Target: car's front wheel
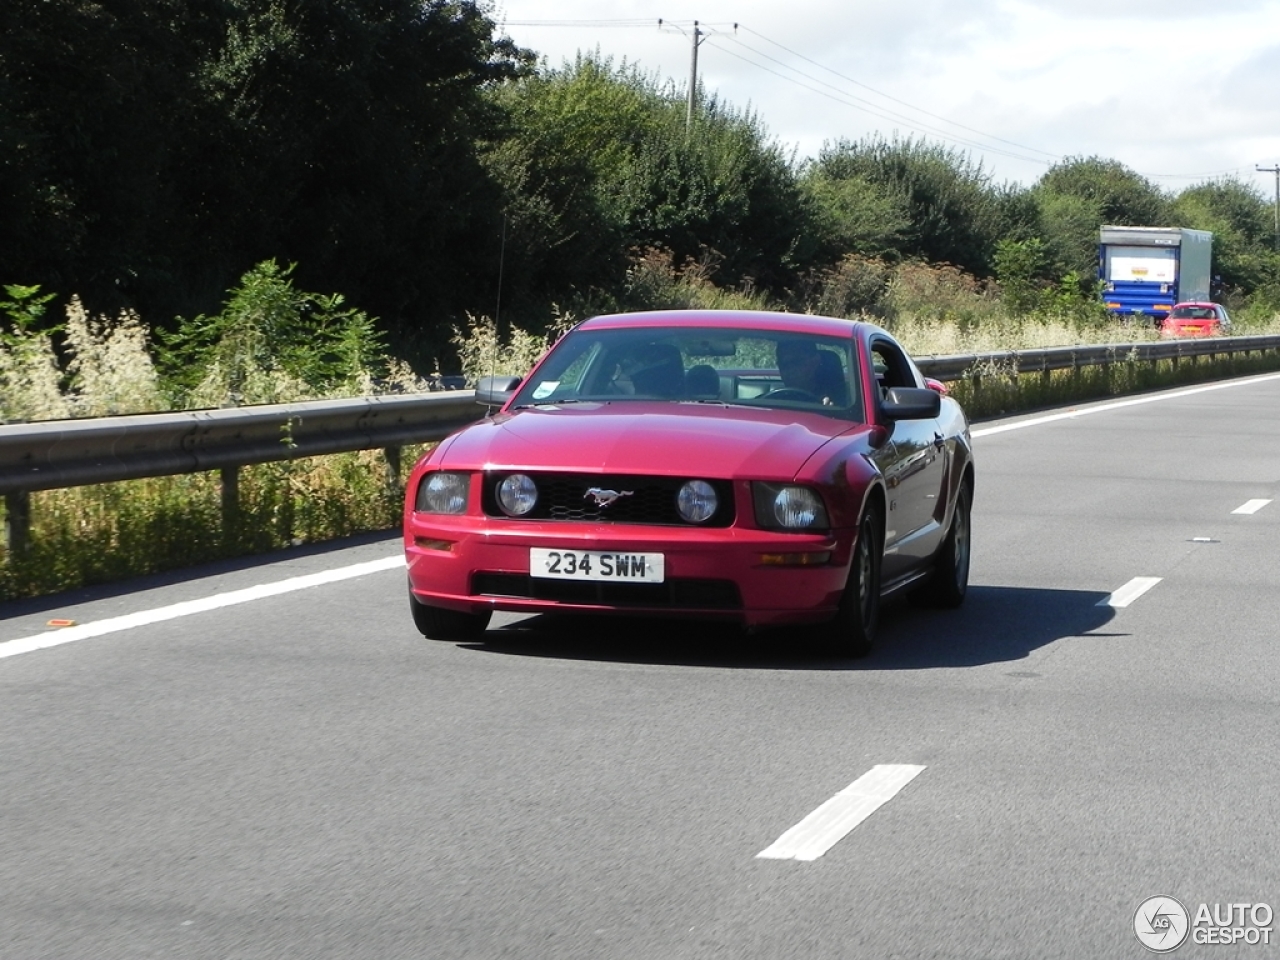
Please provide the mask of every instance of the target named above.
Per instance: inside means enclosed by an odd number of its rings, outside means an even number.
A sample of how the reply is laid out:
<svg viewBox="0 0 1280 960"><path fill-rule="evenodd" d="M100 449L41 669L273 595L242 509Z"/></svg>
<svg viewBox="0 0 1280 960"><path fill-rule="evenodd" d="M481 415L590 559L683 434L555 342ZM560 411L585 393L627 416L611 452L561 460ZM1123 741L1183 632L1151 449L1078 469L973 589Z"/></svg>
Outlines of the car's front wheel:
<svg viewBox="0 0 1280 960"><path fill-rule="evenodd" d="M410 609L415 626L423 636L430 639L459 641L476 639L482 635L487 627L491 618L491 613L487 611L479 614L462 612L424 604L410 591L409 596Z"/></svg>
<svg viewBox="0 0 1280 960"><path fill-rule="evenodd" d="M868 508L860 523L849 576L836 617L822 629L824 645L830 652L849 657L860 658L869 654L873 648L879 619L880 601L880 572L882 560L881 529L878 512L873 508Z"/></svg>

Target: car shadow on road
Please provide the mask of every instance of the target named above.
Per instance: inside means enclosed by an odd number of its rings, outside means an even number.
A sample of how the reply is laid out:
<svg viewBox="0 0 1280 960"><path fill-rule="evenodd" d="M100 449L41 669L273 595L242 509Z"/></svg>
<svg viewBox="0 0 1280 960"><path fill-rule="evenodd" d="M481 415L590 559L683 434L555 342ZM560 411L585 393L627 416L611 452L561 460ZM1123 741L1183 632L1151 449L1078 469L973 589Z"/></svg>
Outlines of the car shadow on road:
<svg viewBox="0 0 1280 960"><path fill-rule="evenodd" d="M934 610L899 601L884 605L878 645L868 658L856 659L835 656L816 645L803 627L780 628L749 635L724 624L650 618L536 616L488 631L480 641L461 645L470 650L514 656L627 663L790 670L904 670L973 666L1022 660L1048 644L1096 632L1114 617L1114 609L1097 605L1108 595L1100 592L972 585L963 606L957 610Z"/></svg>

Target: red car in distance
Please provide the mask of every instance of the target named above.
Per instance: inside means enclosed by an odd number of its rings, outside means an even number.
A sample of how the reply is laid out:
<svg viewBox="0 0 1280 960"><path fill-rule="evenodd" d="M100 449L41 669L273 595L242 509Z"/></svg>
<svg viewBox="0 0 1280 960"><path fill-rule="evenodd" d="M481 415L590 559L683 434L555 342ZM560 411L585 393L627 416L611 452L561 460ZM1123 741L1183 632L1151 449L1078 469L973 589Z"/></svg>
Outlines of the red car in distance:
<svg viewBox="0 0 1280 960"><path fill-rule="evenodd" d="M752 629L798 623L841 655L864 656L873 645L882 597L909 590L938 605L959 606L968 586L974 468L969 426L960 405L935 382L926 381L899 343L871 323L771 312L685 310L599 316L577 325L523 378L482 378L476 398L501 410L445 439L414 466L408 481L403 525L412 617L422 635L441 639L469 639L482 635L493 612L581 613L725 620Z"/></svg>
<svg viewBox="0 0 1280 960"><path fill-rule="evenodd" d="M1193 301L1175 304L1168 315L1160 324L1161 337L1193 337L1212 336L1229 334L1231 329L1231 321L1225 308L1218 303Z"/></svg>

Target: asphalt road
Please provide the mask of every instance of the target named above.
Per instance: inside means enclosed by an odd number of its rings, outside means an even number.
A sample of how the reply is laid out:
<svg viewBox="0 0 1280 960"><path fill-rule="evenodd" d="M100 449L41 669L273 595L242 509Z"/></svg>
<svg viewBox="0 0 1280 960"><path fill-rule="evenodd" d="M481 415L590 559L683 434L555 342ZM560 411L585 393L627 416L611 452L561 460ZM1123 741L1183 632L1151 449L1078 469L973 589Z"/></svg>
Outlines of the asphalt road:
<svg viewBox="0 0 1280 960"><path fill-rule="evenodd" d="M959 612L888 608L879 649L864 662L823 659L788 631L746 640L707 627L637 622L552 623L501 616L480 644L429 643L412 631L396 539L378 538L0 610L0 956L6 960L522 958L1144 958L1134 920L1175 936L1138 909L1156 895L1250 920L1230 904L1280 906L1280 559L1280 377L978 425L972 592ZM881 764L916 774L810 861L758 856L809 815ZM1211 924L1197 924L1176 957L1264 957L1280 955L1280 946L1197 943ZM82 625L49 629L53 617Z"/></svg>

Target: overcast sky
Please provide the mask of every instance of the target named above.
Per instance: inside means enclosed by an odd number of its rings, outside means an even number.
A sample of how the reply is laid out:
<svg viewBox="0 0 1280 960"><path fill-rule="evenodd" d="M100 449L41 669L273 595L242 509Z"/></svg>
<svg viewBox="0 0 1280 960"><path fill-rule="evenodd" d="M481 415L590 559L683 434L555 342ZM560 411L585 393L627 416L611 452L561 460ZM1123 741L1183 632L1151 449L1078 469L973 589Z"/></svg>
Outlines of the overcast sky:
<svg viewBox="0 0 1280 960"><path fill-rule="evenodd" d="M1275 175L1255 170L1280 164L1280 0L769 0L495 0L494 17L517 44L535 50L556 67L582 49L630 63L688 89L695 18L705 36L698 49L698 76L709 92L740 109L752 108L772 137L802 158L816 156L824 143L873 135L926 137L964 150L996 180L1031 184L1060 158L1097 156L1118 161L1171 191L1228 174L1258 185L1266 199L1274 199Z"/></svg>

